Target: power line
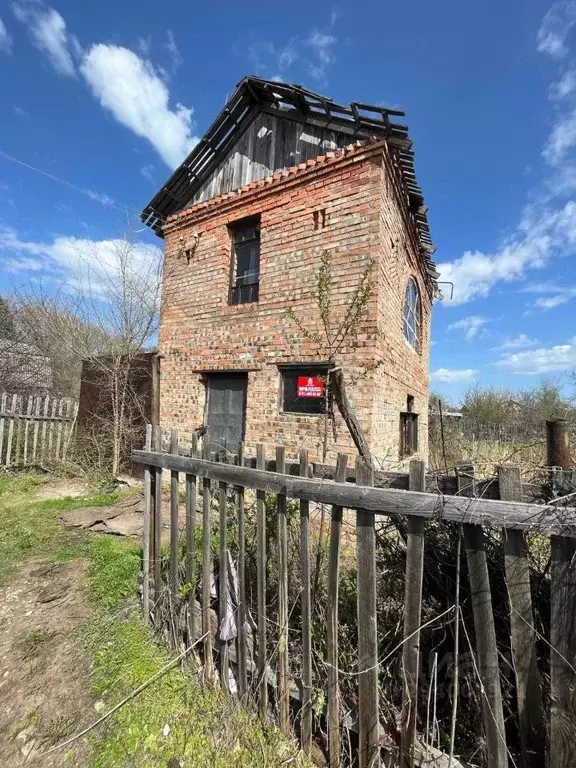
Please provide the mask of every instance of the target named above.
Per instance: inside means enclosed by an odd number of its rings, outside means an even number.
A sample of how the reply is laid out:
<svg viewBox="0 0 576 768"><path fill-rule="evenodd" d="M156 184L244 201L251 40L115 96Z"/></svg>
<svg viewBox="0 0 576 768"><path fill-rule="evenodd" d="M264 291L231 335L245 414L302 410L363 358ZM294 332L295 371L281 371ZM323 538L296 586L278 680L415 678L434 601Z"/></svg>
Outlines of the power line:
<svg viewBox="0 0 576 768"><path fill-rule="evenodd" d="M12 156L0 149L0 157L20 165L28 169L36 172L48 178L74 190L105 206L112 207L124 213L131 211L138 215L141 213L136 209L118 202L106 194L97 192L80 186L60 177L38 168L33 165Z"/></svg>

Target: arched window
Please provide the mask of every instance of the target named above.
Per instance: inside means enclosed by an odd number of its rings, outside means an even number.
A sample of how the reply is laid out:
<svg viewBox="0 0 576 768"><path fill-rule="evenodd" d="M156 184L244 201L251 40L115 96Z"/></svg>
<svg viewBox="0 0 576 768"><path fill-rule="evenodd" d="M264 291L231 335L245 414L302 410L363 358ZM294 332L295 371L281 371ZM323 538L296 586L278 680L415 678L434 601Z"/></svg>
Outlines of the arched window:
<svg viewBox="0 0 576 768"><path fill-rule="evenodd" d="M415 280L411 277L407 283L404 300L403 313L403 328L404 336L415 350L419 351L420 347L421 323L421 310L419 292Z"/></svg>

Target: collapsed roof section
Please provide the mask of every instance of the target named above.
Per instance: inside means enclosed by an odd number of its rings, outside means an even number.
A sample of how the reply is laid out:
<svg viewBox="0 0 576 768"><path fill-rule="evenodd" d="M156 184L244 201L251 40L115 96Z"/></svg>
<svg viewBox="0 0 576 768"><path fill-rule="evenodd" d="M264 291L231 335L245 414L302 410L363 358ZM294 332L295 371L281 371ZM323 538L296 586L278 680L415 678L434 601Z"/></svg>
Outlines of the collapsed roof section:
<svg viewBox="0 0 576 768"><path fill-rule="evenodd" d="M386 140L397 162L401 180L407 195L409 208L414 217L422 250L430 275L434 280L438 276L430 257L435 249L431 240L423 194L416 181L414 166L414 156L407 126L391 121L392 117L402 117L404 112L379 106L353 102L348 106L337 104L330 98L311 91L301 86L276 82L249 76L241 80L234 93L198 144L144 209L141 219L161 236L162 225L167 217L183 209L191 200L202 184L218 165L258 113L262 112L331 130L354 139L377 138Z"/></svg>

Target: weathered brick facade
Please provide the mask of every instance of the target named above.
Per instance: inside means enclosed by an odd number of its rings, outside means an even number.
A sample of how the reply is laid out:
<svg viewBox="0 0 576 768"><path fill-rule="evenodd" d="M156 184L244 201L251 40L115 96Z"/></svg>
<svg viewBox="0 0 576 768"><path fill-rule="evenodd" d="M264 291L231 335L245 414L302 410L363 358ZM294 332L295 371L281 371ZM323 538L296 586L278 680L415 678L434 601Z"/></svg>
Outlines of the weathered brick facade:
<svg viewBox="0 0 576 768"><path fill-rule="evenodd" d="M206 392L203 371L248 371L245 429L245 442L250 453L258 441L266 441L269 455L275 443L283 442L292 456L300 446L309 448L312 458L321 456L324 418L282 412L280 365L326 360L315 344L304 337L286 311L291 305L310 331L322 331L313 294L321 252L331 252L335 282L334 319L342 318L369 258L375 259L374 290L368 313L355 333L343 345L336 360L345 373L349 399L366 433L373 453L391 463L399 460L400 412L406 410L407 396L414 396L414 411L419 413L419 456L427 456L428 370L432 285L423 268L416 231L385 141L337 151L285 170L231 193L197 204L170 217L165 226L165 261L159 345L161 356L161 423L190 430L204 423ZM230 306L231 254L230 224L253 215L260 215L261 246L258 302ZM418 284L422 309L422 332L419 352L404 338L402 313L406 284L411 275ZM355 452L342 420L337 417L337 441L330 437L330 459L337 450ZM324 227L317 227L317 211L323 211Z"/></svg>

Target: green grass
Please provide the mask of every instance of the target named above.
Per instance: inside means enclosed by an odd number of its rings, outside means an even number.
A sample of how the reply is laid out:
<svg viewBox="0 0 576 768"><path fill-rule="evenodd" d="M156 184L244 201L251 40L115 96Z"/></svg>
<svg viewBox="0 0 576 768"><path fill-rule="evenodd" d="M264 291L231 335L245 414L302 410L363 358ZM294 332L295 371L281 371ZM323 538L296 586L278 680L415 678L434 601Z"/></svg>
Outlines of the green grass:
<svg viewBox="0 0 576 768"><path fill-rule="evenodd" d="M107 768L137 765L146 768L165 766L174 756L184 765L205 766L212 768L280 766L288 759L294 766L303 765L297 749L274 728L263 729L259 721L217 690L204 687L195 681L191 672L187 674L176 667L116 713L92 740L93 768ZM86 646L94 663L92 678L93 694L110 708L159 671L170 659L169 652L152 641L149 630L143 625L138 608L118 619L118 609L134 591L136 577L140 567L140 550L122 539L95 537L90 548L90 592L96 613L86 629Z"/></svg>
<svg viewBox="0 0 576 768"><path fill-rule="evenodd" d="M65 499L38 502L30 498L34 489L45 481L41 476L0 477L0 581L8 579L20 563L33 556L56 562L66 562L82 557L88 560L88 598L92 606L92 616L78 631L91 672L87 681L95 698L110 709L164 667L171 657L168 649L157 644L142 620L136 594L136 580L141 567L141 549L132 542L118 537L91 534L63 528L58 520L58 513L65 509L111 503L113 496L104 494L83 499ZM183 766L218 768L256 768L264 765L274 768L289 764L296 767L305 765L294 743L284 738L275 727L263 728L258 719L218 690L202 686L195 679L192 665L187 672L175 667L90 733L86 765L92 768L164 768L171 758L178 758ZM62 719L56 711L45 736L45 744L57 744L79 728L76 723ZM24 641L21 652L28 657L35 657L56 639L32 633ZM66 765L72 754L62 754L62 764Z"/></svg>

